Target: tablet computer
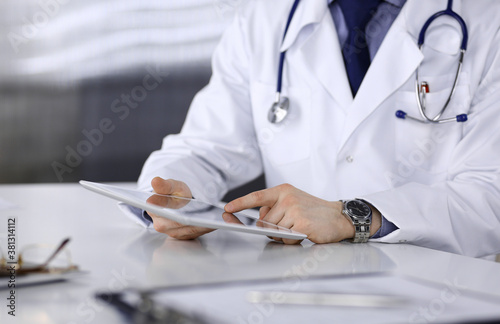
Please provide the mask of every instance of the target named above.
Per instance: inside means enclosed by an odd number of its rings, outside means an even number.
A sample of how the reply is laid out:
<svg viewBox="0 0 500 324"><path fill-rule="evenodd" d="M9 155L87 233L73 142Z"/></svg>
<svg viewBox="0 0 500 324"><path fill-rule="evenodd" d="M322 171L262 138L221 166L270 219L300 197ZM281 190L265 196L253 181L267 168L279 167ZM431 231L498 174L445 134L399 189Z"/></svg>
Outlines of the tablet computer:
<svg viewBox="0 0 500 324"><path fill-rule="evenodd" d="M307 238L307 235L264 221L252 217L242 212L232 214L224 212L224 209L198 199L181 197L169 195L162 195L151 192L145 191L127 189L116 186L91 182L81 180L80 184L87 189L130 205L147 211L159 216L175 221L182 224L215 229L223 229L264 235L272 237L276 237L300 240Z"/></svg>

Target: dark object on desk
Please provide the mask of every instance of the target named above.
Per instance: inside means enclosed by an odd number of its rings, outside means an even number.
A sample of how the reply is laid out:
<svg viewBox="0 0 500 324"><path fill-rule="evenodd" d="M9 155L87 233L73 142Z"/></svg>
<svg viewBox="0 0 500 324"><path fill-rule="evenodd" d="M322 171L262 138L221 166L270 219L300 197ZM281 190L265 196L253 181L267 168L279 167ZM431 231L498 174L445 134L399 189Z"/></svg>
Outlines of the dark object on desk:
<svg viewBox="0 0 500 324"><path fill-rule="evenodd" d="M149 294L141 294L130 291L120 293L103 293L95 295L97 298L109 304L115 308L128 318L135 324L154 324L165 323L188 324L207 324L208 322L194 315L184 313L172 307L166 307L162 305L158 305L150 298ZM132 301L126 297L133 297ZM125 296L129 293L134 296Z"/></svg>

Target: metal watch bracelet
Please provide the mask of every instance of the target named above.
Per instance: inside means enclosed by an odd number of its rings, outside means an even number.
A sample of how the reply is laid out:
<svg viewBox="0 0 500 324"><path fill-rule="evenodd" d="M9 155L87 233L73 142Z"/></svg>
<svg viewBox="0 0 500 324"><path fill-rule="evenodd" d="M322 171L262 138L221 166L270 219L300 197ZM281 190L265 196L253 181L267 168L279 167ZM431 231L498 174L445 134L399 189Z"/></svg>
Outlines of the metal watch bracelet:
<svg viewBox="0 0 500 324"><path fill-rule="evenodd" d="M370 221L368 224L364 222L360 222L354 215L350 215L348 209L346 208L346 204L349 200L341 200L343 205L342 209L343 208L342 212L347 219L352 223L355 229L355 236L350 240L354 243L366 243L370 236L371 218L370 216ZM366 205L366 202L360 199L355 199L362 202Z"/></svg>

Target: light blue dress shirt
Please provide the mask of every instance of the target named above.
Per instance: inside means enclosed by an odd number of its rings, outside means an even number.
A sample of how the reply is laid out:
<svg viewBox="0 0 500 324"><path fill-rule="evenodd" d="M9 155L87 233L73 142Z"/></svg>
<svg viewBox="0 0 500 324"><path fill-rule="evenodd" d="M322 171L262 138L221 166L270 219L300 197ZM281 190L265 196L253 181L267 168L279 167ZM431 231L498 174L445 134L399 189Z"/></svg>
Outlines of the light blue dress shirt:
<svg viewBox="0 0 500 324"><path fill-rule="evenodd" d="M392 24L400 12L406 0L383 0L377 8L367 25L365 30L366 40L372 61ZM335 0L327 0L330 6L331 13L338 35L340 46L343 47L348 37L349 32L341 9L337 1ZM380 238L399 228L382 216L381 228L371 237L373 238Z"/></svg>

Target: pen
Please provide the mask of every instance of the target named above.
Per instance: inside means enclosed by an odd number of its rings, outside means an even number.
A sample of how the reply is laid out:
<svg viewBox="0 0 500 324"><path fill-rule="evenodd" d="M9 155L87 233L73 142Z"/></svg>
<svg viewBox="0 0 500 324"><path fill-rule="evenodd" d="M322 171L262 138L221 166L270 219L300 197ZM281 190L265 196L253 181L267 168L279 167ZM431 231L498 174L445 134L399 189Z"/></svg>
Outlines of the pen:
<svg viewBox="0 0 500 324"><path fill-rule="evenodd" d="M409 303L408 299L398 296L359 294L328 293L304 292L287 292L265 291L249 291L246 295L247 301L251 303L270 303L277 304L300 305L331 306L371 307L401 307Z"/></svg>

